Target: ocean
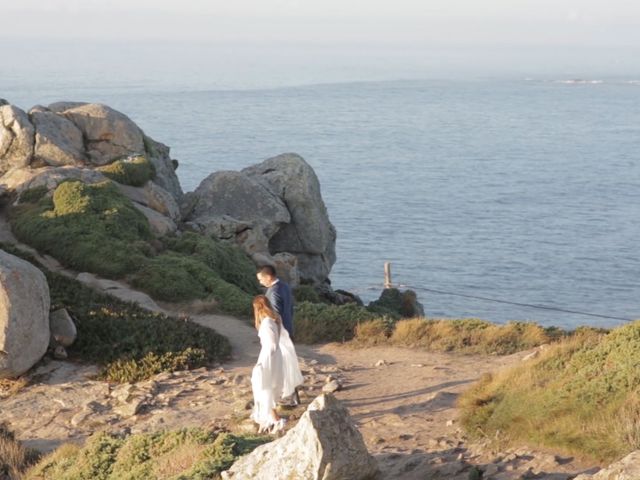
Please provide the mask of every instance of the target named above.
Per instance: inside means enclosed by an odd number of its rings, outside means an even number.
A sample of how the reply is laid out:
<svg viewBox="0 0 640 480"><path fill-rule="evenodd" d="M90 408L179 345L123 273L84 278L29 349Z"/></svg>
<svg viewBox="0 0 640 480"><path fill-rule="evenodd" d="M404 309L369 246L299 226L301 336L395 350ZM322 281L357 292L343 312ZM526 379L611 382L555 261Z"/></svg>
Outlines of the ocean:
<svg viewBox="0 0 640 480"><path fill-rule="evenodd" d="M328 213L337 230L337 261L331 273L332 287L355 292L366 301L376 299L382 288L384 261L391 261L394 284L415 289L429 317L474 317L499 322L520 320L571 328L581 325L614 326L640 317L640 138L640 82L635 78L512 77L359 81L262 88L212 88L205 83L141 81L139 76L123 74L101 83L99 75L69 79L62 75L40 76L14 71L0 76L0 96L23 108L65 99L105 103L129 115L148 135L170 146L180 165L177 172L185 192L192 190L210 173L220 170L238 170L284 152L298 152L317 171Z"/></svg>

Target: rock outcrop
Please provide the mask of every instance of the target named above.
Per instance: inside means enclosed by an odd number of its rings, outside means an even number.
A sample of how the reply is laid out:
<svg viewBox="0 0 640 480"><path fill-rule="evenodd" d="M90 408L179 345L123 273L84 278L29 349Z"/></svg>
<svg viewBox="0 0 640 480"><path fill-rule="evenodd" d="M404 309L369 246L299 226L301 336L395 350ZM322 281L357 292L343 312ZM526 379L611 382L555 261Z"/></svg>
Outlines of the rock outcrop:
<svg viewBox="0 0 640 480"><path fill-rule="evenodd" d="M49 317L50 298L46 278L41 271L26 261L0 250L0 378L16 377L26 372L43 356L48 347L50 338Z"/></svg>
<svg viewBox="0 0 640 480"><path fill-rule="evenodd" d="M9 197L37 187L45 187L50 194L62 181L75 178L85 183L103 182L108 178L117 182L120 189L148 219L156 235L161 236L186 227L222 240L235 241L258 265L267 263L276 267L279 275L295 286L301 283L329 287L328 277L336 258L335 248L336 232L329 219L316 174L303 158L295 154L282 154L238 172L223 171L210 174L194 192L184 195L175 171L178 162L171 159L168 147L150 138L127 116L105 105L79 102L59 102L44 106L34 106L28 113L4 101L0 105L0 194ZM135 183L113 173L135 158L141 158L153 166L151 180Z"/></svg>
<svg viewBox="0 0 640 480"><path fill-rule="evenodd" d="M636 450L617 462L616 462L592 475L588 474L582 474L577 476L574 480L636 480L640 479L640 450Z"/></svg>
<svg viewBox="0 0 640 480"><path fill-rule="evenodd" d="M179 205L183 195L175 170L176 162L170 158L168 147L150 138L127 116L105 105L73 102L59 102L46 106L35 106L27 113L16 107L5 102L0 107L0 191L19 193L25 190L44 186L51 192L61 182L68 179L78 179L86 183L94 183L106 180L107 176L95 169L122 159L143 156L152 164L155 171L154 177L141 187L121 186L124 194L142 206L153 210L165 218L141 208L152 221L158 234L176 231L176 224L181 220Z"/></svg>
<svg viewBox="0 0 640 480"><path fill-rule="evenodd" d="M378 469L376 461L368 452L361 435L353 423L345 407L330 394L323 394L312 402L297 424L284 437L259 447L251 453L235 462L231 469L223 474L223 478L238 480L266 480L292 478L303 480L359 480L372 479L377 475Z"/></svg>
<svg viewBox="0 0 640 480"><path fill-rule="evenodd" d="M336 232L330 221L321 195L319 182L313 170L298 154L283 154L238 172L217 172L206 178L195 191L186 210L186 221L195 228L219 238L233 239L250 255L257 255L275 265L274 255L289 254L295 256L297 272L287 274L291 277L299 277L300 281L319 285L325 283L336 258L335 250Z"/></svg>
<svg viewBox="0 0 640 480"><path fill-rule="evenodd" d="M0 106L0 174L3 174L9 170L15 168L23 168L28 166L31 162L34 152L34 128L27 115L24 111L12 105L7 105Z"/></svg>

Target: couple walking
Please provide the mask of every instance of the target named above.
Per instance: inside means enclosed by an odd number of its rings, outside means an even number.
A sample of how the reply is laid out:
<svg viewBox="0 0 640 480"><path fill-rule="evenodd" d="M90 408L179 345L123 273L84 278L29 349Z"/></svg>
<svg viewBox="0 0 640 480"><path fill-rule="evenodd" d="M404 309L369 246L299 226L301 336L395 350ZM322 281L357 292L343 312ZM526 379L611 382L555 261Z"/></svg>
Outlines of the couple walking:
<svg viewBox="0 0 640 480"><path fill-rule="evenodd" d="M251 418L258 424L259 432L277 433L284 428L284 419L280 418L276 411L276 403L291 396L298 403L296 387L304 382L299 368L297 356L293 343L293 301L289 286L277 278L274 267L265 266L258 269L257 278L261 285L267 288L266 294L256 296L253 301L254 319L261 345L261 349L257 363L253 369L251 381L254 400L254 406Z"/></svg>

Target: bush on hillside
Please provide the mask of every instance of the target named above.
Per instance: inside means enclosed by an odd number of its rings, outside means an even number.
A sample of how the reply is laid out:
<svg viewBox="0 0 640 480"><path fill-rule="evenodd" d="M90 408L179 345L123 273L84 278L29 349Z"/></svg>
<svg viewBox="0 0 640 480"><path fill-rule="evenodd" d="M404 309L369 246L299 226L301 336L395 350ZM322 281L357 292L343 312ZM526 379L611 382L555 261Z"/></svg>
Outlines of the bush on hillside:
<svg viewBox="0 0 640 480"><path fill-rule="evenodd" d="M505 439L553 448L603 461L610 461L640 447L640 320L604 334L593 330L583 330L545 351L537 358L506 372L486 377L461 397L460 404L463 410L463 425L473 435L493 436L500 431Z"/></svg>
<svg viewBox="0 0 640 480"><path fill-rule="evenodd" d="M14 208L10 217L12 230L19 239L40 251L51 255L72 268L82 271L90 271L111 278L118 278L139 268L152 250L147 242L152 236L147 219L132 204L128 199L120 194L110 181L90 185L73 180L61 183L54 192L52 198L42 197L35 203L25 203Z"/></svg>
<svg viewBox="0 0 640 480"><path fill-rule="evenodd" d="M99 167L96 169L112 180L122 184L138 187L142 186L148 181L155 177L155 168L145 155L139 155L133 157L117 160L107 165Z"/></svg>
<svg viewBox="0 0 640 480"><path fill-rule="evenodd" d="M319 294L316 290L312 285L308 285L302 284L293 289L293 294L295 302L298 303L306 302L313 303L324 303Z"/></svg>
<svg viewBox="0 0 640 480"><path fill-rule="evenodd" d="M152 237L147 220L111 182L89 185L74 180L61 183L55 190L52 198L41 196L39 191L26 196L30 203L24 203L14 208L11 217L12 228L19 239L42 252L50 254L72 269L92 272L110 278L125 278L157 299L174 302L214 298L220 310L237 315L246 316L251 314L250 297L258 292L254 263L239 248L195 233L186 233L178 237L166 237L160 247L151 244ZM157 248L166 250L160 255L156 253Z"/></svg>
<svg viewBox="0 0 640 480"><path fill-rule="evenodd" d="M244 317L250 316L252 311L251 296L240 288L221 279L217 273L197 258L191 258L183 254L171 252L167 252L148 261L132 278L132 285L145 291L155 298L171 302L179 302L212 297L216 300L218 308L225 312Z"/></svg>
<svg viewBox="0 0 640 480"><path fill-rule="evenodd" d="M37 461L39 454L37 451L25 448L15 437L12 431L10 431L5 423L0 423L0 478L18 479L26 469Z"/></svg>
<svg viewBox="0 0 640 480"><path fill-rule="evenodd" d="M352 304L338 306L336 305L318 304L303 302L295 307L294 318L294 333L296 341L309 344L314 343L336 341L345 341L353 338L356 326L360 323L373 319L377 316L365 308Z"/></svg>
<svg viewBox="0 0 640 480"><path fill-rule="evenodd" d="M114 297L101 293L65 276L49 271L37 262L33 256L8 245L0 245L3 250L23 258L42 270L46 275L51 297L51 311L64 308L73 316L78 332L77 341L67 349L71 357L103 365L102 379L117 382L130 382L142 380L161 372L194 368L229 359L231 348L228 340L213 330L191 322L176 319L162 314L150 312L133 303L124 302Z"/></svg>
<svg viewBox="0 0 640 480"><path fill-rule="evenodd" d="M95 434L89 438L84 447L68 444L61 447L45 457L27 473L27 478L59 480L93 479L108 480L143 480L156 478L187 479L201 480L210 479L219 479L222 471L228 470L238 457L247 454L260 445L270 441L271 437L250 435L236 435L225 433L218 434L197 428L174 431L132 435L125 438L103 432Z"/></svg>
<svg viewBox="0 0 640 480"><path fill-rule="evenodd" d="M256 269L252 260L237 246L217 240L192 232L186 232L177 237L167 237L163 239L167 249L184 255L197 260L217 273L219 277L229 283L237 286L250 295L258 294L259 289L256 277Z"/></svg>

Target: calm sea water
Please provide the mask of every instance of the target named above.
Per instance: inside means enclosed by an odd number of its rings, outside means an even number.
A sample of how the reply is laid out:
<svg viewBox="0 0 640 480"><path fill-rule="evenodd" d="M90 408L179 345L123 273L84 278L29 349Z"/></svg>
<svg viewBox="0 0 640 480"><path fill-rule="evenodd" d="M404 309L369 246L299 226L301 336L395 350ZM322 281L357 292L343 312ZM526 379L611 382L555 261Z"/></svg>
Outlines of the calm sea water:
<svg viewBox="0 0 640 480"><path fill-rule="evenodd" d="M60 78L30 78L29 82L10 75L0 80L0 96L24 108L64 99L103 102L126 113L151 136L171 146L173 156L181 161L178 173L185 191L193 190L204 177L216 170L237 170L283 152L298 152L313 166L321 182L323 196L338 233L337 260L331 276L334 287L354 291L369 301L378 295L382 285L383 262L392 261L393 281L415 288L429 316L476 317L497 321L526 320L565 327L581 325L617 325L622 321L518 306L425 291L429 289L626 318L640 318L640 84L632 79L617 78L598 82L576 82L561 78L501 80L396 81L332 84L257 90L207 90L187 88L156 88L124 79L105 85Z"/></svg>

